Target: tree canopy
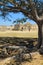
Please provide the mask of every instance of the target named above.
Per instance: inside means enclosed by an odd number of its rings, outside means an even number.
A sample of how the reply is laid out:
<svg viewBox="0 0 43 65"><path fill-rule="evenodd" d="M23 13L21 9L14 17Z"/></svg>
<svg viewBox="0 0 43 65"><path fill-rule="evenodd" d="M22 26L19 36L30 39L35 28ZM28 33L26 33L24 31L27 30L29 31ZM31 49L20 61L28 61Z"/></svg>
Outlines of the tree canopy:
<svg viewBox="0 0 43 65"><path fill-rule="evenodd" d="M43 19L43 1L39 0L0 0L0 10L1 14L0 15L5 17L9 12L15 12L13 13L21 12L26 16L35 21L39 21L39 20L42 21ZM39 22L37 22L37 23L38 23Z"/></svg>
<svg viewBox="0 0 43 65"><path fill-rule="evenodd" d="M20 24L21 22L23 25L24 21L25 23L28 18L26 17L24 18L18 19L15 21L13 21L13 24L16 23Z"/></svg>

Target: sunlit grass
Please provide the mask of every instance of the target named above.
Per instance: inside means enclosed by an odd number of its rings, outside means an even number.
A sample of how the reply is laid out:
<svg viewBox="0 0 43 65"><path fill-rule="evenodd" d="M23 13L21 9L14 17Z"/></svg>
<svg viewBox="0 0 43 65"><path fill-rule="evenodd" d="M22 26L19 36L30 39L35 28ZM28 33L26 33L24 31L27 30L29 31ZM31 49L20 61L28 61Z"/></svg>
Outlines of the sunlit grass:
<svg viewBox="0 0 43 65"><path fill-rule="evenodd" d="M38 32L36 31L29 31L31 32L27 31L0 31L0 37L14 37L27 38L38 38Z"/></svg>

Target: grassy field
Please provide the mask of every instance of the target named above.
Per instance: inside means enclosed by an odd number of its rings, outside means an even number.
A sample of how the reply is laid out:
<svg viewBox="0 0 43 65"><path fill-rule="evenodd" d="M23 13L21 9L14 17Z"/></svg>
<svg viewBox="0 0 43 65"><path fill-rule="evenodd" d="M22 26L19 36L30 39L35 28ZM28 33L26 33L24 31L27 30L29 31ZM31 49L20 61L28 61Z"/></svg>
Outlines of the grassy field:
<svg viewBox="0 0 43 65"><path fill-rule="evenodd" d="M27 31L0 31L0 37L14 37L27 38L38 38L38 32L36 31L29 31L31 32Z"/></svg>

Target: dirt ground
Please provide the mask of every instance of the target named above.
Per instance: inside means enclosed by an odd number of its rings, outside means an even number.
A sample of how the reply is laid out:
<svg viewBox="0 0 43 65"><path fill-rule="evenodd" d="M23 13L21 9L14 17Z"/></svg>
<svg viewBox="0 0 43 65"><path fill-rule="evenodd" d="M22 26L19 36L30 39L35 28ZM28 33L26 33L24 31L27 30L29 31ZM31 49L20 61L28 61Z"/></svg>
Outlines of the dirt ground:
<svg viewBox="0 0 43 65"><path fill-rule="evenodd" d="M37 52L32 54L33 60L30 62L25 62L21 65L43 65L43 56L42 56L38 53Z"/></svg>
<svg viewBox="0 0 43 65"><path fill-rule="evenodd" d="M29 62L27 61L22 63L22 65L43 65L43 55L41 55L37 52L35 52L31 54L33 59L31 60L33 61ZM0 61L0 65L5 65L10 62L11 58L10 56L9 58L8 58L1 60Z"/></svg>

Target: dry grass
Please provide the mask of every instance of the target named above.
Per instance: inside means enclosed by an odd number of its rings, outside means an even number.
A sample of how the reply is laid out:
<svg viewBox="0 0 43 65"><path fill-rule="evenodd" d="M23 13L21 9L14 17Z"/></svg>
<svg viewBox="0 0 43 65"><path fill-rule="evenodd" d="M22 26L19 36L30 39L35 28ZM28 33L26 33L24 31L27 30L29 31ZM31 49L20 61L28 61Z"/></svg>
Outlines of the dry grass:
<svg viewBox="0 0 43 65"><path fill-rule="evenodd" d="M0 37L14 37L27 38L38 38L38 32L36 31L29 31L31 32L27 31L0 31Z"/></svg>
<svg viewBox="0 0 43 65"><path fill-rule="evenodd" d="M33 56L33 60L30 62L25 62L21 64L23 65L43 65L43 56L42 56L38 53L34 53Z"/></svg>
<svg viewBox="0 0 43 65"><path fill-rule="evenodd" d="M22 63L22 65L43 65L43 56L42 56L37 52L33 52L35 53L32 53L33 60L31 62L27 61ZM5 60L1 60L0 65L7 65L5 64L9 65L8 64L11 65L12 62L13 64L13 60L10 64L9 63L11 59L12 58L6 58ZM15 65L15 64L14 63L14 65Z"/></svg>

